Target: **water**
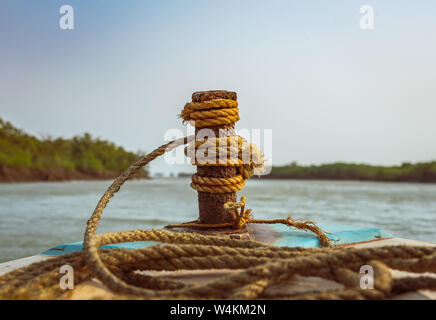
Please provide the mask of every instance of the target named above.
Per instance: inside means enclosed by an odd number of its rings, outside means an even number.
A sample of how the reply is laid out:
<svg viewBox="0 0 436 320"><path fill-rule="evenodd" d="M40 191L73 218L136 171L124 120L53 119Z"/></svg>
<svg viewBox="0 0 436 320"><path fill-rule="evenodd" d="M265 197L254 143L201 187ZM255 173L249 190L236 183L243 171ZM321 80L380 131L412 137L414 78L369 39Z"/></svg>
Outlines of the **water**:
<svg viewBox="0 0 436 320"><path fill-rule="evenodd" d="M253 177L241 193L248 197L248 207L253 209L256 218L275 218L291 216L295 218L309 219L322 223L337 223L382 228L396 236L427 241L436 241L436 184L389 183L339 181L260 180ZM36 254L58 244L82 240L86 222L92 212L100 197L109 185L111 181L75 181L73 182L0 184L0 262ZM112 200L104 212L98 232L120 231L141 228L159 228L167 224L190 221L198 216L196 192L189 187L189 178L185 179L162 179L129 181Z"/></svg>

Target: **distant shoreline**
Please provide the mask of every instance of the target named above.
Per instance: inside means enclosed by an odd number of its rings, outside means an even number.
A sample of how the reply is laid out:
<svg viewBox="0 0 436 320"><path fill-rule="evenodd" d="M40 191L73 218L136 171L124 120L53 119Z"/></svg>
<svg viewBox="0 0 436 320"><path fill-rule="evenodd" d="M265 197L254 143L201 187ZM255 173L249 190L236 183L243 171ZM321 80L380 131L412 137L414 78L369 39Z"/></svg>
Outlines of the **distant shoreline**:
<svg viewBox="0 0 436 320"><path fill-rule="evenodd" d="M46 181L49 182L62 181L85 180L112 180L119 176L124 171L110 170L102 170L98 171L92 170L64 169L66 168L45 168L41 169L33 168L22 168L4 165L0 165L0 183L17 182L42 182ZM150 179L147 172L140 172L132 176L133 179Z"/></svg>
<svg viewBox="0 0 436 320"><path fill-rule="evenodd" d="M404 163L399 166L376 166L364 164L342 163L334 163L318 165L302 166L294 162L288 165L282 166L273 166L270 174L261 176L262 179L277 179L300 180L325 180L348 181L396 182L425 183L436 183L436 161L432 161L412 164L410 163ZM191 176L191 173L179 173L179 177Z"/></svg>
<svg viewBox="0 0 436 320"><path fill-rule="evenodd" d="M283 175L268 174L268 175L261 176L261 179L276 180L304 180L308 181L312 180L317 181L315 180L324 181L343 181L378 182L401 183L436 183L436 179L423 181L424 180L388 180L374 179L342 178L338 178L331 177L327 178L317 177L298 177Z"/></svg>
<svg viewBox="0 0 436 320"><path fill-rule="evenodd" d="M436 161L426 162L413 164L409 163L404 163L400 166L375 166L363 164L341 163L336 163L317 165L305 166L301 166L295 163L284 166L273 166L270 174L262 177L269 179L293 179L316 180L343 180L366 181L395 182L407 182L430 183L436 182Z"/></svg>
<svg viewBox="0 0 436 320"><path fill-rule="evenodd" d="M9 122L0 119L0 182L23 182L48 181L95 180L104 180L116 178L126 169L139 158L143 156L142 152L130 152L111 142L97 138L93 138L88 132L81 135L75 136L70 139L48 137L44 138L38 138L28 134L22 130L15 127ZM132 177L139 179L149 178L147 168L142 168Z"/></svg>

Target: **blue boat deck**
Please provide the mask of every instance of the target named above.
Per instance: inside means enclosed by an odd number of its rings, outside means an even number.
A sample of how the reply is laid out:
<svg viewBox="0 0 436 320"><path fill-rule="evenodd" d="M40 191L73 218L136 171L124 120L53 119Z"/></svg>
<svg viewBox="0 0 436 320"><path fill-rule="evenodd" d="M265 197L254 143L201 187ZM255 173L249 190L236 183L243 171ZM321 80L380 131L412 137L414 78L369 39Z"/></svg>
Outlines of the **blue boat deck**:
<svg viewBox="0 0 436 320"><path fill-rule="evenodd" d="M354 243L381 239L392 238L392 235L379 228L369 228L332 224L321 225L321 224L318 226L328 233L327 236L331 239L335 240L335 244L339 245L350 244ZM320 247L318 239L313 233L300 230L294 228L290 228L284 225L269 225L278 236L272 243L279 246L300 247ZM58 245L41 253L44 255L62 255L83 250L82 242L76 242ZM138 241L136 242L130 242L106 245L100 248L107 249L119 248L132 249L137 249L152 246L159 243L151 241Z"/></svg>

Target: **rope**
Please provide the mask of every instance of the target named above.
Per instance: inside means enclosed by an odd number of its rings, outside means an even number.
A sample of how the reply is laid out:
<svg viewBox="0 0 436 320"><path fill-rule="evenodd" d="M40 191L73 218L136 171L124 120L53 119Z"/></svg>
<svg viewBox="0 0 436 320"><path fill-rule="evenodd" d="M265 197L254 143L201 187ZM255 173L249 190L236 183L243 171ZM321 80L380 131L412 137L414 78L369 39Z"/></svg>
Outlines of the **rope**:
<svg viewBox="0 0 436 320"><path fill-rule="evenodd" d="M59 284L59 268L66 263L74 268L75 286L96 277L120 298L177 299L255 299L281 298L292 299L377 299L388 298L399 292L405 292L408 286L414 290L434 288L436 283L426 277L399 279L393 280L388 267L409 272L436 272L436 247L385 247L361 249L349 248L327 248L323 249L278 247L251 241L239 241L192 233L175 233L163 230L136 230L113 233L96 234L103 211L113 196L133 174L153 160L176 147L190 143L194 150L212 147L211 154L217 156L221 151L236 152L237 156L227 157L224 161L213 164L206 161L206 165L232 165L238 167L238 175L230 178L210 178L193 175L191 187L200 191L213 193L234 192L242 188L255 169L263 165L263 156L255 145L245 143L241 137L228 137L197 142L190 136L172 141L156 149L133 164L114 181L100 199L87 224L84 237L83 251L40 262L15 270L0 277L0 299L57 299L64 293ZM195 121L195 127L201 127L231 124L239 120L237 102L233 100L217 99L200 103L187 103L181 114L184 121ZM157 278L137 273L138 270L195 270L200 269L243 269L238 272L205 284L196 286ZM303 276L314 276L336 281L344 285L345 289L332 291L297 294L290 296L267 292L268 287L291 279L297 274ZM246 210L246 198L242 197L239 203L228 202L224 205L226 210L237 210L237 219L230 226L239 228L248 223L279 223L316 233L322 246L330 247L329 239L313 222L290 219L256 220L251 217L251 210ZM358 284L356 271L364 264L372 265L375 272L374 290L361 290ZM135 241L155 241L167 244L138 249L124 249L98 250L103 245ZM248 162L241 161L247 151L251 155ZM185 223L176 226L203 226L195 223ZM194 164L201 165L198 158L194 158ZM219 227L223 225L207 225L207 227ZM185 152L189 153L189 145Z"/></svg>
<svg viewBox="0 0 436 320"><path fill-rule="evenodd" d="M398 292L405 292L404 284L411 284L413 290L434 288L435 283L424 277L402 281L401 279L393 280L388 271L387 267L410 272L436 272L436 248L404 246L357 249L353 248L300 248L278 247L251 241L232 240L192 233L175 233L163 230L136 230L113 233L95 234L104 209L115 193L119 191L124 182L142 167L166 152L193 140L191 136L173 141L158 148L132 165L113 182L101 198L87 224L84 239L84 251L61 256L45 261L34 263L6 274L0 277L0 299L56 299L65 293L59 286L59 267L68 263L75 271L75 286L96 277L120 298L175 299L277 299L281 298L294 299L376 299L389 298ZM291 279L297 274L304 276L315 276L337 281L345 286L345 289L319 293L296 294L292 296L268 293L267 287ZM205 284L196 286L173 281L159 279L137 273L136 270L197 270L199 269L243 269L241 271ZM362 290L356 284L356 272L364 263L373 265L375 272L374 290ZM132 241L154 241L163 242L168 244L138 249L125 249L97 250L104 245ZM226 204L226 208L239 208L245 218L249 213L245 209L245 198L238 204Z"/></svg>
<svg viewBox="0 0 436 320"><path fill-rule="evenodd" d="M239 120L238 107L238 102L231 99L215 99L213 100L205 101L200 103L192 102L186 103L180 115L184 122L189 122L195 127L199 128L233 124Z"/></svg>
<svg viewBox="0 0 436 320"><path fill-rule="evenodd" d="M216 137L193 141L185 149L185 155L190 158L193 165L202 166L231 166L239 168L237 176L226 178L217 178L194 175L192 177L191 187L198 191L212 193L221 193L236 192L242 189L245 185L245 180L250 178L254 173L255 169L259 169L263 167L264 161L264 156L257 146L248 142L240 136L227 136L223 137ZM237 101L230 99L215 99L199 103L191 102L186 104L180 115L184 122L189 122L197 128L211 127L219 125L229 125L239 121L238 106Z"/></svg>
<svg viewBox="0 0 436 320"><path fill-rule="evenodd" d="M245 210L246 202L246 198L244 195L239 203L228 202L224 204L225 210L236 210L236 219L232 222L216 224L200 224L193 222L169 225L165 226L165 228L206 228L217 228L232 227L238 229L243 227L247 224L282 224L302 230L307 231L311 231L317 235L322 247L331 247L331 240L327 237L325 232L321 229L312 221L298 221L289 217L286 219L260 220L251 218L251 209Z"/></svg>
<svg viewBox="0 0 436 320"><path fill-rule="evenodd" d="M241 174L239 174L236 176L228 178L222 178L204 177L194 174L191 178L192 180L191 187L196 190L204 192L213 193L219 193L236 192L242 189L245 185L245 180Z"/></svg>

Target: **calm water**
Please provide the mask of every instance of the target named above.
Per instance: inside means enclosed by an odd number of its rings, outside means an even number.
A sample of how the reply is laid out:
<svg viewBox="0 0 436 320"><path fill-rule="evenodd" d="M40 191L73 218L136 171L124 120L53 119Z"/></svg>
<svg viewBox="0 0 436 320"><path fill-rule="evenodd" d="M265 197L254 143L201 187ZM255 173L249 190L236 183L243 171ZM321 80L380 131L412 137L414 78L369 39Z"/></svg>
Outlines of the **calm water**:
<svg viewBox="0 0 436 320"><path fill-rule="evenodd" d="M323 223L334 223L381 227L398 237L403 237L436 242L436 184L405 184L335 181L260 180L252 177L242 193L248 196L248 207L253 209L256 218L276 218L290 215L295 218L309 219ZM0 262L36 254L58 244L82 240L85 224L101 195L106 189L110 181L78 181L74 182L0 184ZM188 187L190 179L156 179L149 181L144 180L128 182L112 200L104 212L99 232L128 230L138 228L158 228L167 224L188 221L198 217L196 192Z"/></svg>

